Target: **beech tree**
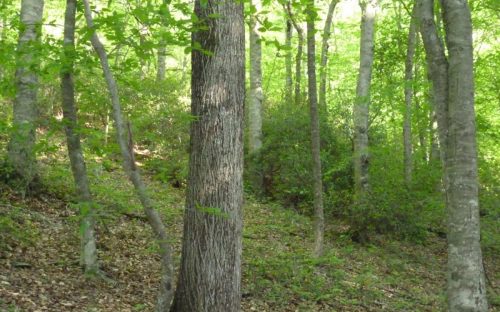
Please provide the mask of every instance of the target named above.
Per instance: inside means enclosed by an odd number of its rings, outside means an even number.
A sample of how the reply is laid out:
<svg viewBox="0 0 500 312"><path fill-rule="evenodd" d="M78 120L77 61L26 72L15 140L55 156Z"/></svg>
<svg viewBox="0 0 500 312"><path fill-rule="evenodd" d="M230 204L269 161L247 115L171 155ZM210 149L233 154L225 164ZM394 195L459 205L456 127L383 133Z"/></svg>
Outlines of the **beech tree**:
<svg viewBox="0 0 500 312"><path fill-rule="evenodd" d="M339 0L331 0L329 5L325 22L322 37L322 41L320 61L320 75L319 98L319 108L325 112L326 112L326 95L327 73L327 67L329 48L329 42L331 35L331 29L333 18L333 14L336 6Z"/></svg>
<svg viewBox="0 0 500 312"><path fill-rule="evenodd" d="M23 0L21 3L20 21L21 25L19 34L16 58L17 65L15 78L16 88L16 95L13 107L13 125L8 147L7 162L11 168L13 176L17 177L21 184L20 189L24 192L29 190L37 178L37 168L35 151L36 129L38 114L37 100L38 84L38 75L40 61L39 57L41 33L42 29L42 21L44 4L44 0Z"/></svg>
<svg viewBox="0 0 500 312"><path fill-rule="evenodd" d="M192 36L192 45L197 48L192 50L191 113L196 118L191 125L191 135L189 173L184 224L181 267L172 311L186 312L207 311L239 311L241 299L242 208L243 194L243 122L245 83L245 44L243 10L243 3L239 1L207 1L195 0L195 13L199 21Z"/></svg>
<svg viewBox="0 0 500 312"><path fill-rule="evenodd" d="M61 85L63 116L65 126L66 138L71 167L76 188L77 197L81 215L81 263L86 273L94 274L99 273L99 269L95 235L95 231L94 204L91 193L82 149L78 130L77 117L77 112L75 102L75 93L73 73L74 69L75 45L76 5L76 0L67 0L64 25L64 51L61 70Z"/></svg>
<svg viewBox="0 0 500 312"><path fill-rule="evenodd" d="M405 108L403 128L404 156L404 175L406 186L410 187L412 179L413 167L413 160L412 153L413 155L412 138L412 106L413 90L414 80L413 82L414 75L413 71L414 67L414 59L417 39L416 22L416 6L414 5L411 15L410 27L408 32L407 49L405 65L405 86L404 90L405 100Z"/></svg>
<svg viewBox="0 0 500 312"><path fill-rule="evenodd" d="M300 24L292 10L290 1L287 1L283 6L287 13L289 22L292 24L297 33L298 39L296 56L295 61L295 73L294 96L294 101L297 106L301 102L302 98L301 80L302 76L302 63L304 40L304 35L303 30Z"/></svg>
<svg viewBox="0 0 500 312"><path fill-rule="evenodd" d="M356 98L353 115L354 121L354 171L355 193L358 204L365 205L367 199L366 197L369 190L369 175L368 171L369 167L368 137L369 117L370 91L374 50L375 20L377 0L361 0L360 4L362 11L361 29L360 50L360 61L359 72L356 91Z"/></svg>
<svg viewBox="0 0 500 312"><path fill-rule="evenodd" d="M250 28L250 75L249 106L248 110L249 114L248 120L249 136L248 145L250 154L253 159L251 171L251 178L257 194L261 192L263 179L262 172L256 164L262 144L262 106L264 97L262 85L262 48L261 37L259 29L261 26L258 20L258 15L262 8L260 0L253 0L251 3L255 11L250 17L249 30Z"/></svg>
<svg viewBox="0 0 500 312"><path fill-rule="evenodd" d="M467 0L442 0L443 20L445 29L449 63L448 76L448 125L445 167L448 218L447 223L448 259L447 282L448 307L449 311L487 311L486 286L480 240L476 134L474 103L474 79L472 25L470 12Z"/></svg>
<svg viewBox="0 0 500 312"><path fill-rule="evenodd" d="M308 0L306 8L307 12L307 43L308 87L308 95L310 108L311 128L311 145L313 164L313 175L314 183L313 187L314 199L314 206L315 226L314 224L315 240L314 255L319 257L323 254L324 236L324 222L323 193L322 176L320 152L320 137L319 116L317 98L317 94L315 48L315 23L316 11L313 0Z"/></svg>

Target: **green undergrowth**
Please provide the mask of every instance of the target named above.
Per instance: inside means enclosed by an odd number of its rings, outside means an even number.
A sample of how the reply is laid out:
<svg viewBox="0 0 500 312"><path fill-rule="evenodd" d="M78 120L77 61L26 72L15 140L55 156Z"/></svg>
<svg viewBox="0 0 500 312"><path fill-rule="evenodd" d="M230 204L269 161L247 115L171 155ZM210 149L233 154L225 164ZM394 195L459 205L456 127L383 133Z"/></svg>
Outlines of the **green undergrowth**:
<svg viewBox="0 0 500 312"><path fill-rule="evenodd" d="M300 311L440 311L444 305L444 242L437 240L430 242L428 246L394 241L379 241L378 245L361 246L341 237L330 237L323 258L312 258L312 223L310 219L278 206L257 204L251 201L245 206L244 257L243 273L244 279L244 289L249 297L254 297L265 304L268 310L285 311L292 306Z"/></svg>
<svg viewBox="0 0 500 312"><path fill-rule="evenodd" d="M247 195L244 208L244 218L242 276L243 311L444 311L444 301L446 250L445 240L431 233L424 242L417 244L410 241L396 241L380 235L371 245L360 245L352 242L347 234L346 225L336 220L327 220L325 254L319 258L312 257L313 242L312 219L274 203L262 203ZM134 240L148 241L132 229L148 226L143 219L127 219L122 216L129 214L141 216L142 210L132 187L119 166L105 167L96 160L88 163L89 177L96 202L98 223L101 229L122 223L123 232L109 232L102 230L104 243L110 250L103 254L103 263L113 263L115 241L126 239L132 246ZM174 246L174 258L177 266L179 261L184 195L184 191L152 179L146 174L145 178L156 207L163 216ZM75 209L72 215L73 239L77 240L78 218L75 205L73 183L68 164L63 161L44 162L51 170L43 170L43 180L52 196L67 204L68 209ZM10 215L0 214L0 237L8 234L20 244L36 241L37 236L28 235L30 220L22 216L31 208L27 205L17 209L9 209ZM498 258L492 257L486 259L487 268L491 268L490 279L498 282ZM498 309L498 296L491 292L490 300L494 309ZM152 239L145 252L155 253L156 244ZM1 205L18 205L7 200L4 193ZM141 263L130 262L130 271Z"/></svg>

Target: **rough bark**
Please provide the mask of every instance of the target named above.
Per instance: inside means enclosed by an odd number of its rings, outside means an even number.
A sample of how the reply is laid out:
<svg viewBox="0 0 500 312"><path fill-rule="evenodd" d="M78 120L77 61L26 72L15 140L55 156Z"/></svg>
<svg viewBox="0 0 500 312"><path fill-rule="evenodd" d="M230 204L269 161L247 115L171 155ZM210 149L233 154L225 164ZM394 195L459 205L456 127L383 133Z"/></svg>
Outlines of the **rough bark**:
<svg viewBox="0 0 500 312"><path fill-rule="evenodd" d="M20 188L23 192L30 189L32 185L36 180L37 174L37 168L35 151L34 149L36 137L36 126L38 114L37 100L39 60L40 39L41 35L44 1L40 0L25 0L21 1L20 30L16 55L17 67L15 77L17 91L13 107L13 125L8 148L7 162L13 171L13 175L20 180Z"/></svg>
<svg viewBox="0 0 500 312"><path fill-rule="evenodd" d="M355 185L355 194L358 206L365 203L367 194L369 190L369 178L368 174L369 164L368 141L370 91L374 48L375 19L376 9L376 0L361 0L360 4L362 11L361 30L360 53L360 65L356 93L356 101L354 107L354 163Z"/></svg>
<svg viewBox="0 0 500 312"><path fill-rule="evenodd" d="M477 154L474 103L474 85L472 37L472 25L470 11L466 0L442 0L443 18L445 29L449 60L448 81L448 133L446 149L446 171L447 181L446 185L447 195L448 231L447 235L448 245L447 294L449 311L463 312L468 311L487 311L488 307L486 295L485 278L480 243L479 208L477 168Z"/></svg>
<svg viewBox="0 0 500 312"><path fill-rule="evenodd" d="M438 34L434 18L434 0L417 0L417 7L420 25L419 28L426 53L427 66L432 85L432 98L436 114L438 126L438 131L439 145L443 147L447 145L446 141L448 125L447 117L448 113L448 62L445 56L443 44ZM445 148L440 148L440 158L442 163L444 163L445 157Z"/></svg>
<svg viewBox="0 0 500 312"><path fill-rule="evenodd" d="M210 56L195 49L192 53L192 113L197 119L191 123L191 134L189 176L184 224L181 267L172 311L179 312L218 311L239 311L241 300L242 205L243 183L242 179L243 163L243 124L245 81L245 44L243 10L243 3L238 1L207 1L195 0L195 14L206 27L193 33L192 41L199 44L203 50L211 51Z"/></svg>
<svg viewBox="0 0 500 312"><path fill-rule="evenodd" d="M286 48L285 61L286 76L285 81L285 97L286 103L292 103L293 97L293 93L292 95L293 90L292 69L292 39L293 31L292 24L289 18L287 16L286 23L286 39L285 44Z"/></svg>
<svg viewBox="0 0 500 312"><path fill-rule="evenodd" d="M83 266L85 273L96 274L99 270L95 234L95 224L93 204L85 163L78 132L77 117L77 112L75 102L75 93L73 75L74 67L75 45L75 26L76 0L67 0L64 24L64 41L63 45L64 53L61 71L61 89L62 97L63 119L65 127L66 139L73 177L75 182L77 196L80 207L82 235L81 238L81 265Z"/></svg>
<svg viewBox="0 0 500 312"><path fill-rule="evenodd" d="M403 125L404 158L404 177L406 186L409 188L411 184L413 168L412 143L412 111L413 85L413 62L415 54L417 34L416 27L416 6L414 6L412 12L411 20L409 29L407 45L407 49L405 65L405 86L404 90L405 100L405 109Z"/></svg>
<svg viewBox="0 0 500 312"><path fill-rule="evenodd" d="M314 225L315 239L314 256L319 257L323 255L324 228L323 193L321 164L320 153L320 137L319 116L317 98L316 65L315 54L315 24L314 22L316 15L314 4L314 0L308 0L306 10L307 8L307 54L308 76L308 95L310 108L311 128L312 157L313 161L313 177L314 183L313 187L314 199L314 214L315 218Z"/></svg>
<svg viewBox="0 0 500 312"><path fill-rule="evenodd" d="M302 62L304 41L304 36L302 28L296 19L291 9L290 2L287 2L285 9L286 9L289 19L297 33L298 38L297 49L295 64L295 75L294 98L295 105L299 105L302 99L301 85L302 71Z"/></svg>
<svg viewBox="0 0 500 312"><path fill-rule="evenodd" d="M255 8L255 13L251 16L249 25L250 31L250 81L248 117L249 139L248 141L249 153L252 159L250 169L251 180L256 192L260 193L263 181L263 176L258 163L259 156L259 152L262 146L262 106L264 95L262 85L262 67L261 63L262 57L261 36L258 29L260 26L257 17L262 8L261 0L254 0L250 2Z"/></svg>
<svg viewBox="0 0 500 312"><path fill-rule="evenodd" d="M158 241L160 250L162 273L162 279L160 287L156 311L161 312L168 311L173 296L172 283L173 268L171 257L171 249L168 241L168 237L160 216L154 207L134 160L133 145L129 124L128 129L122 115L118 89L115 79L110 69L107 55L105 49L95 31L91 34L91 42L94 49L98 54L111 99L112 107L112 113L116 129L117 139L123 159L123 167L132 183L146 215L149 223ZM88 0L83 0L85 8L85 16L88 28L94 30L95 27L93 22L90 5Z"/></svg>
<svg viewBox="0 0 500 312"><path fill-rule="evenodd" d="M326 112L326 88L327 68L328 56L329 44L328 42L331 36L331 29L334 11L337 4L339 0L331 0L328 9L327 16L325 21L322 39L321 55L320 62L320 75L319 98L319 105L320 109Z"/></svg>

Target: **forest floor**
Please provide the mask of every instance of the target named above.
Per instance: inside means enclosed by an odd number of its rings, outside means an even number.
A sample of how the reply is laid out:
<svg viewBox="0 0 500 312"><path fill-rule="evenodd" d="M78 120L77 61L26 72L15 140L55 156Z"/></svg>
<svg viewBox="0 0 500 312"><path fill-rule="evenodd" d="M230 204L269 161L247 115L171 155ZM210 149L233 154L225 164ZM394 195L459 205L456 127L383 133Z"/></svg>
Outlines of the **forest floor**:
<svg viewBox="0 0 500 312"><path fill-rule="evenodd" d="M0 311L153 311L159 280L159 259L150 229L142 217L140 207L124 177L117 168L90 168L94 192L99 204L98 244L101 267L112 282L84 276L78 264L79 232L77 210L70 202L71 176L66 167L61 165L46 178L51 185L51 191L39 195L35 198L23 199L5 187L1 188L0 201L0 247ZM244 211L243 283L243 311L444 311L445 303L444 299L446 252L445 239L430 235L422 244L389 240L381 236L372 245L363 246L353 243L346 234L346 226L331 220L327 230L327 244L324 258L315 259L310 256L313 247L311 219L272 203L259 203L247 197ZM184 192L150 180L153 196L165 218L174 249L176 266L179 262ZM486 252L485 264L489 280L489 293L493 311L500 311L500 258Z"/></svg>

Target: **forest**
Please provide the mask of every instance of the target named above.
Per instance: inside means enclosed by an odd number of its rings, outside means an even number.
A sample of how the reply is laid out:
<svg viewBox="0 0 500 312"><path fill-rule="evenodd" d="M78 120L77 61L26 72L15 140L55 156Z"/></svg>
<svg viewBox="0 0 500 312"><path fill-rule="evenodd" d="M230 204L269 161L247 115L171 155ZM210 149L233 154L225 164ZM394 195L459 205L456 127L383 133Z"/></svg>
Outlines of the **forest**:
<svg viewBox="0 0 500 312"><path fill-rule="evenodd" d="M500 0L85 0L0 0L0 311L114 311L197 312L270 311L430 311L475 312L500 311Z"/></svg>

